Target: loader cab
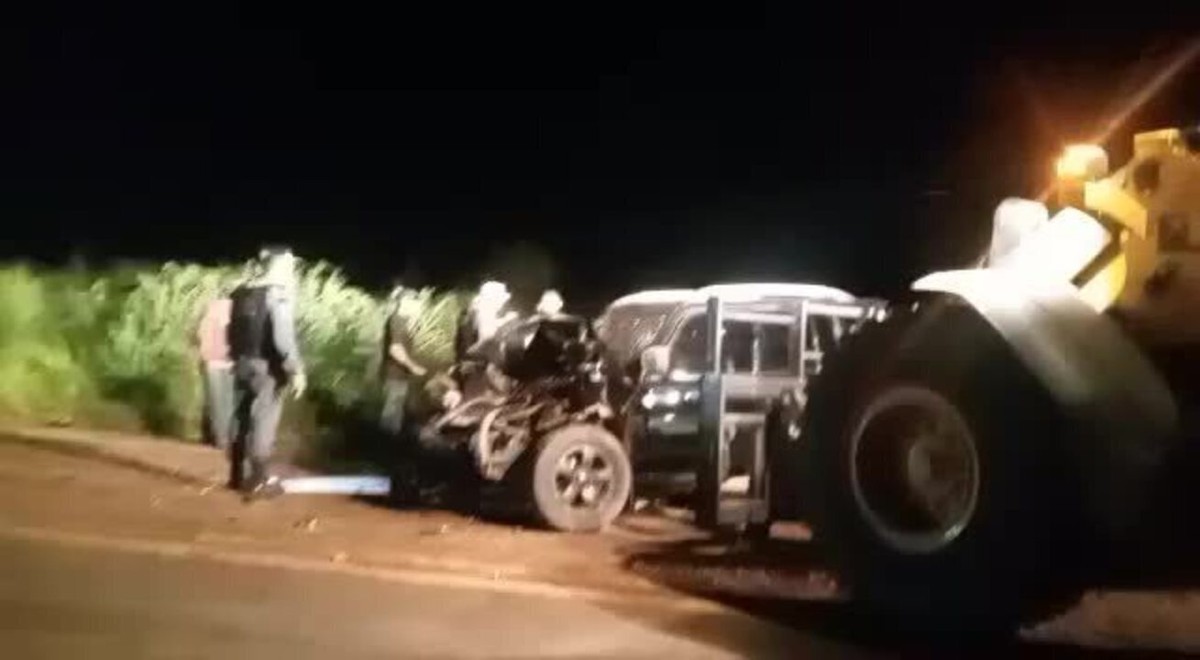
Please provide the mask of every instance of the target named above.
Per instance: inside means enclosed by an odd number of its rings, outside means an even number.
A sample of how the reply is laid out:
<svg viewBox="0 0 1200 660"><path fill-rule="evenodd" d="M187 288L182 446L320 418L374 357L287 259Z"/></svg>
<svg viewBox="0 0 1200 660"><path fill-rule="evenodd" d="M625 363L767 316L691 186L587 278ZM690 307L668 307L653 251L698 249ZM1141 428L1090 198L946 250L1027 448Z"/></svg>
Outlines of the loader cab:
<svg viewBox="0 0 1200 660"><path fill-rule="evenodd" d="M620 415L624 440L634 467L639 495L651 497L694 492L698 468L706 453L702 425L702 380L707 373L720 373L724 387L724 403L731 432L740 438L752 436L761 425L772 402L784 391L795 389L818 372L822 356L853 328L854 321L821 313L820 305L855 304L855 298L844 291L818 285L794 284L742 284L709 286L701 289L638 294L616 301L596 323L602 339L610 348L622 379L622 395L610 398ZM754 460L751 441L740 440L731 444L734 477L750 473ZM721 299L721 322L713 327L709 299ZM710 364L714 330L719 337L720 364ZM642 335L635 338L621 332L640 328Z"/></svg>

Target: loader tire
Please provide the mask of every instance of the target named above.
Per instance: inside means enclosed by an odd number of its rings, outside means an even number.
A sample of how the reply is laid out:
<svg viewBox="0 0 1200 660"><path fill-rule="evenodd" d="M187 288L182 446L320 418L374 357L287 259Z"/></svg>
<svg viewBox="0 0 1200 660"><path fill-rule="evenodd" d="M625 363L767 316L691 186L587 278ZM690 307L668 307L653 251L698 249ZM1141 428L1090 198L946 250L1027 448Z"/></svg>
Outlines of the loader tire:
<svg viewBox="0 0 1200 660"><path fill-rule="evenodd" d="M902 635L975 638L1011 635L1022 622L1042 617L1077 600L1080 589L1070 570L1072 554L1082 540L1076 524L1081 518L1058 435L1063 430L1059 416L1039 384L1020 365L997 334L968 307L944 302L918 313L906 313L854 336L829 358L810 392L803 436L807 440L804 481L817 541L849 585L855 607L879 629Z"/></svg>
<svg viewBox="0 0 1200 660"><path fill-rule="evenodd" d="M610 525L628 504L633 478L629 459L620 442L602 426L591 424L573 424L551 432L544 437L530 463L531 498L535 514L541 523L553 529L566 532L597 532Z"/></svg>

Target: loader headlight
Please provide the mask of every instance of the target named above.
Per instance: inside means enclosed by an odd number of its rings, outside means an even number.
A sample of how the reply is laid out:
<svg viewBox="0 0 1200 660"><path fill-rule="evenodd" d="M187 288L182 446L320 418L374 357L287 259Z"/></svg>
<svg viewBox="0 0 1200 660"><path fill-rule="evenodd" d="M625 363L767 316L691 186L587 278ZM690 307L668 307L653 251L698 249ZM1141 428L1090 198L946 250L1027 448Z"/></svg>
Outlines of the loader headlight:
<svg viewBox="0 0 1200 660"><path fill-rule="evenodd" d="M644 409L649 410L664 408L674 408L686 403L694 403L698 401L700 394L698 389L675 386L657 386L649 389L641 398L641 403Z"/></svg>
<svg viewBox="0 0 1200 660"><path fill-rule="evenodd" d="M1056 164L1056 175L1061 179L1074 179L1088 181L1098 179L1107 175L1109 171L1108 157L1102 146L1091 144L1068 145Z"/></svg>

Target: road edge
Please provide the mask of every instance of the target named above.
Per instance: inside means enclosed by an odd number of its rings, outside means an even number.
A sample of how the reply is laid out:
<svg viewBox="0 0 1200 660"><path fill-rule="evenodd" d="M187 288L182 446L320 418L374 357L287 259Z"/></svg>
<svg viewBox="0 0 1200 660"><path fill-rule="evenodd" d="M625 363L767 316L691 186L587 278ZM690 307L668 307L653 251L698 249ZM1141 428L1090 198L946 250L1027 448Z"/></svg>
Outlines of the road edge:
<svg viewBox="0 0 1200 660"><path fill-rule="evenodd" d="M102 441L90 441L71 438L65 435L55 435L50 431L42 429L5 428L0 428L0 442L7 442L70 456L86 458L96 460L175 481L184 485L204 487L219 483L219 481L190 474L180 468L172 468L149 461L139 459L106 447Z"/></svg>

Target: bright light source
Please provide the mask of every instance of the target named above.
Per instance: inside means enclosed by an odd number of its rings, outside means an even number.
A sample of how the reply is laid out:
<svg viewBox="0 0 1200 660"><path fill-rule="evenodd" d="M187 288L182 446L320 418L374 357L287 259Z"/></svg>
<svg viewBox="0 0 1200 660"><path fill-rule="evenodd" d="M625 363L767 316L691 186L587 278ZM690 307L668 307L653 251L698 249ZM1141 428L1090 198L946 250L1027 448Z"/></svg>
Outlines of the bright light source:
<svg viewBox="0 0 1200 660"><path fill-rule="evenodd" d="M1056 163L1056 174L1061 179L1095 180L1107 175L1109 170L1108 156L1102 147L1092 144L1069 145Z"/></svg>
<svg viewBox="0 0 1200 660"><path fill-rule="evenodd" d="M669 380L676 382L689 383L698 382L701 378L701 374L692 372L682 369L673 369L669 375Z"/></svg>
<svg viewBox="0 0 1200 660"><path fill-rule="evenodd" d="M684 403L693 403L699 400L699 391L693 388L681 389L676 386L651 387L643 396L641 400L642 406L647 410L652 410L658 408L675 408Z"/></svg>

